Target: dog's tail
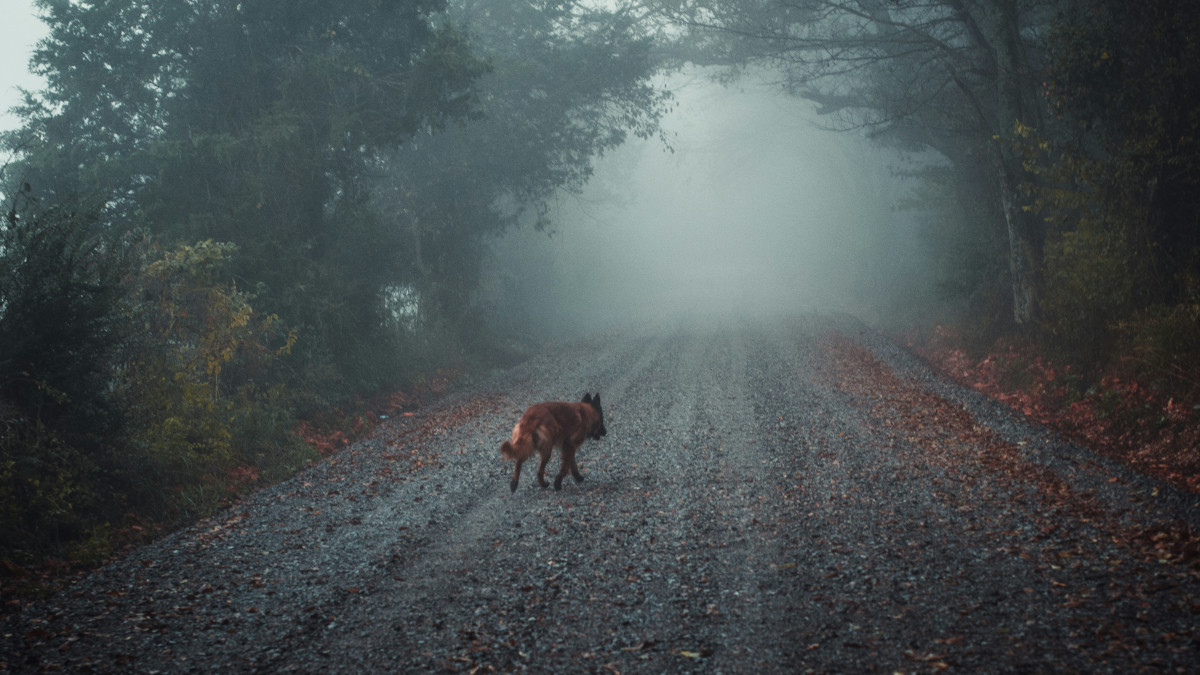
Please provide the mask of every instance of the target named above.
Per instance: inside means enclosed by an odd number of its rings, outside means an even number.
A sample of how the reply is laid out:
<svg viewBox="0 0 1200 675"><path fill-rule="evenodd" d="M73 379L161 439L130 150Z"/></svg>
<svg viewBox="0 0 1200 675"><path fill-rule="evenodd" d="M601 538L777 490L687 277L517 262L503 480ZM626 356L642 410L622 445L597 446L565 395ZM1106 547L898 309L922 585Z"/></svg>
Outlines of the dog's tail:
<svg viewBox="0 0 1200 675"><path fill-rule="evenodd" d="M500 452L508 459L517 460L523 460L528 458L532 453L535 442L534 434L523 430L520 426L514 429L512 440L503 442L500 448Z"/></svg>

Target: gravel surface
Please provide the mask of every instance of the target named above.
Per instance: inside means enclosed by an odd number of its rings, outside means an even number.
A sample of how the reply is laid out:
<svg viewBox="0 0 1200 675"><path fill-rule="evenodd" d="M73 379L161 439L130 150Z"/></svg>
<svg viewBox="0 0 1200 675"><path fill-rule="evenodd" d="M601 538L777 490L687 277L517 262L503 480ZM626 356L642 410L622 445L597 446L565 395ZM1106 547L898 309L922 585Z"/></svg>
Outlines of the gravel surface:
<svg viewBox="0 0 1200 675"><path fill-rule="evenodd" d="M1200 567L1195 546L1196 500L1098 459L933 374L894 344L847 318L806 318L774 323L608 336L561 346L408 418L390 420L372 437L286 483L261 491L228 511L139 550L4 623L0 670L122 672L664 672L1199 671ZM603 393L609 434L578 451L585 482L566 481L561 492L535 487L532 462L514 495L498 450L526 405L545 400L576 400L586 391Z"/></svg>

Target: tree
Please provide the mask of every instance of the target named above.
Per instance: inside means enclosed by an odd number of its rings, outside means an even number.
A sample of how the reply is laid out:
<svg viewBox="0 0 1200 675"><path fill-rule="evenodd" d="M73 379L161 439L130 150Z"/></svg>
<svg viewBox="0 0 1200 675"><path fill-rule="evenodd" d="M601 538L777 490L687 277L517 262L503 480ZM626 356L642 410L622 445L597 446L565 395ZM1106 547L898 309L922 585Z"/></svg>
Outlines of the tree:
<svg viewBox="0 0 1200 675"><path fill-rule="evenodd" d="M34 55L34 67L48 77L48 90L27 97L23 137L37 140L20 171L48 202L74 194L96 195L107 205L100 226L142 226L172 243L214 239L236 244L240 252L229 273L257 292L263 307L304 331L298 373L326 373L344 388L377 383L395 368L361 366L371 351L389 352L383 332L382 288L393 274L389 232L369 207L369 172L377 155L401 145L416 133L468 115L475 99L471 84L487 67L472 55L463 35L438 19L443 3L418 0L354 0L336 3L284 0L195 2L191 0L122 3L39 0L52 30Z"/></svg>
<svg viewBox="0 0 1200 675"><path fill-rule="evenodd" d="M279 475L281 469L294 469L306 456L290 438L294 422L292 393L280 385L271 368L295 346L296 332L283 329L275 315L263 315L252 306L255 297L220 277L237 251L232 245L206 241L165 250L155 245L143 245L140 268L130 278L126 309L131 325L126 343L113 360L110 385L128 425L121 443L126 448L120 465L130 498L140 499L142 508L160 518L175 518L178 514L201 515L218 504L238 482L229 476L240 469Z"/></svg>
<svg viewBox="0 0 1200 675"><path fill-rule="evenodd" d="M90 225L94 215L55 208L44 208L28 199L28 191L19 191L12 199L13 204L0 228L0 368L0 397L12 409L50 426L67 426L83 438L106 428L110 417L104 392L107 358L122 337L119 328L120 302L124 294L123 277L127 271L129 242L93 235Z"/></svg>
<svg viewBox="0 0 1200 675"><path fill-rule="evenodd" d="M1050 34L1047 93L1052 112L1063 122L1064 133L1051 137L1041 131L1042 140L1054 141L1059 152L1067 153L1075 169L1076 187L1089 194L1100 207L1125 211L1125 219L1136 219L1160 258L1153 266L1161 270L1193 268L1200 262L1200 234L1193 225L1200 210L1200 84L1200 47L1193 37L1200 26L1200 8L1178 0L1154 0L1134 6L1107 0L1079 0L1070 4ZM1175 280L1163 279L1164 300L1181 300L1184 289Z"/></svg>
<svg viewBox="0 0 1200 675"><path fill-rule="evenodd" d="M652 134L668 100L648 83L656 65L631 9L598 9L578 2L430 2L403 0L210 2L118 3L41 1L53 30L34 58L51 88L28 99L23 137L38 140L21 170L45 195L96 194L105 204L104 223L145 227L169 245L213 239L238 246L227 273L256 295L256 305L302 331L292 357L301 372L340 394L396 380L405 348L396 326L397 299L418 288L424 314L437 322L466 323L486 238L532 212L539 227L548 223L548 204L558 190L577 188L590 176L592 158L624 141L626 133Z"/></svg>
<svg viewBox="0 0 1200 675"><path fill-rule="evenodd" d="M0 227L0 514L5 524L0 540L0 556L23 559L49 541L56 543L80 535L88 512L101 498L95 487L100 468L110 448L106 441L121 430L119 407L110 392L109 364L124 338L123 319L124 278L129 269L129 241L96 236L91 231L92 213L42 206L31 199L29 188L15 191Z"/></svg>
<svg viewBox="0 0 1200 675"><path fill-rule="evenodd" d="M1200 339L1195 310L1200 293L1200 238L1194 225L1200 209L1200 86L1200 48L1193 37L1200 28L1200 9L1189 3L1161 0L1133 5L1105 0L1069 2L1047 36L1046 98L1057 123L1054 129L1022 128L1024 161L1039 178L1030 187L1034 210L1050 228L1046 253L1047 293L1047 325L1064 345L1096 357L1124 336L1126 351L1134 351L1163 372L1184 373Z"/></svg>

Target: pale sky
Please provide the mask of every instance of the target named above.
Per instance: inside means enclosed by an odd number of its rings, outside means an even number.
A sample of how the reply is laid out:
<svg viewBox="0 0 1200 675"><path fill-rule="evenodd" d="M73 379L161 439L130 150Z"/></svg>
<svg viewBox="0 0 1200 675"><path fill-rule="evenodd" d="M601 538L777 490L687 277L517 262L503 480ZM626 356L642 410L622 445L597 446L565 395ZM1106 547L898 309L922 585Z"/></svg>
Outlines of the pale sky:
<svg viewBox="0 0 1200 675"><path fill-rule="evenodd" d="M7 130L17 127L17 119L8 114L8 110L20 102L20 96L15 87L21 86L30 89L39 89L42 81L28 72L28 62L35 43L45 35L45 26L35 15L32 0L2 0L6 10L0 23L0 129Z"/></svg>

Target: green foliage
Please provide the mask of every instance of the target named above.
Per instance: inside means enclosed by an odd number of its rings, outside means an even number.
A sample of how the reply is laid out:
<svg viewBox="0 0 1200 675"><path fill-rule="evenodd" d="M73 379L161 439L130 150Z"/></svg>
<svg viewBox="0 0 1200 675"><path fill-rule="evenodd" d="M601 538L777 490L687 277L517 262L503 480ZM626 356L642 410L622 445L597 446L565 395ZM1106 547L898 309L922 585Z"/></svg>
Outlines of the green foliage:
<svg viewBox="0 0 1200 675"><path fill-rule="evenodd" d="M122 277L127 268L126 242L95 235L92 216L65 209L39 207L25 190L17 191L0 230L0 508L5 526L0 541L0 550L26 556L46 543L58 544L80 534L86 515L102 495L95 484L109 436L119 431L119 415L107 386L107 364L120 339Z"/></svg>
<svg viewBox="0 0 1200 675"><path fill-rule="evenodd" d="M374 353L396 360L381 296L397 276L396 235L367 206L376 155L403 144L415 134L435 132L450 120L468 118L477 100L471 84L487 67L472 55L465 37L438 17L442 2L355 0L333 3L275 0L238 4L170 0L119 4L43 2L51 32L34 55L35 67L47 75L50 88L29 98L21 139L30 139L20 170L52 200L67 192L103 195L105 222L142 227L168 244L216 239L237 245L239 252L225 272L255 291L257 303L298 330L305 346L290 357L295 373L317 377L304 386L344 396L364 387L378 386L400 370L393 362L377 368L361 367L363 355Z"/></svg>
<svg viewBox="0 0 1200 675"><path fill-rule="evenodd" d="M239 247L225 272L255 294L257 305L296 329L301 341L287 361L304 388L336 399L393 383L411 369L406 351L420 337L398 327L387 300L398 291L416 290L422 328L441 332L468 350L486 340L471 308L488 237L531 213L538 227L549 226L549 204L559 188L576 189L591 175L593 157L623 142L627 134L653 135L669 98L648 83L656 68L649 39L640 34L635 14L568 3L462 3L362 0L328 3L264 0L253 3L196 3L186 0L127 4L42 2L51 32L33 58L51 86L27 98L21 170L53 200L66 193L103 195L105 222L144 228L167 245L215 239Z"/></svg>
<svg viewBox="0 0 1200 675"><path fill-rule="evenodd" d="M317 456L293 435L295 401L280 375L279 363L298 339L273 316L260 316L251 305L252 297L221 278L235 247L207 241L163 251L145 242L107 240L88 234L92 220L66 210L37 208L28 200L11 211L0 244L0 402L0 514L5 524L0 541L0 557L26 565L48 555L62 555L81 563L102 559L113 546L113 523L122 523L130 515L159 522L204 514L261 477L280 478Z"/></svg>
<svg viewBox="0 0 1200 675"><path fill-rule="evenodd" d="M37 560L45 551L67 543L82 534L89 509L100 501L91 482L95 469L94 462L78 448L66 443L44 424L6 404L0 404L0 518L5 523L0 537L0 556L25 563Z"/></svg>
<svg viewBox="0 0 1200 675"><path fill-rule="evenodd" d="M1200 113L1200 48L1194 37L1200 26L1200 12L1193 4L1167 0L1133 4L1103 0L1077 2L1072 13L1064 14L1051 36L1047 94L1058 125L1049 131L1017 126L1026 168L1039 180L1029 188L1033 209L1044 219L1050 233L1045 252L1045 325L1058 347L1082 363L1099 364L1119 354L1172 351L1160 338L1170 334L1181 350L1193 342L1186 317L1193 302L1187 279L1195 278L1200 260L1200 238L1194 225L1200 210Z"/></svg>
<svg viewBox="0 0 1200 675"><path fill-rule="evenodd" d="M1047 245L1045 256L1046 289L1043 299L1045 323L1062 348L1077 355L1082 362L1095 362L1112 348L1111 322L1117 317L1128 316L1133 309L1137 298L1137 280L1142 276L1134 266L1138 260L1129 255L1130 247L1127 237L1121 231L1085 223L1070 231L1058 233Z"/></svg>
<svg viewBox="0 0 1200 675"><path fill-rule="evenodd" d="M291 433L297 417L469 356L489 339L472 306L487 238L529 214L543 227L556 190L578 188L590 176L592 157L623 142L626 134L653 135L668 98L647 84L656 66L630 14L561 3L456 4L451 13L441 0L348 0L344 2L141 0L120 3L37 0L51 29L32 59L49 86L26 96L22 129L2 139L19 158L10 171L37 187L42 204L70 204L82 195L100 205L85 218L48 209L49 220L11 221L0 254L0 423L0 507L7 522L0 557L101 554L124 536L130 518L160 522L202 514L258 480L281 477L315 455ZM94 235L141 232L141 238Z"/></svg>
<svg viewBox="0 0 1200 675"><path fill-rule="evenodd" d="M1110 320L1129 314L1140 301L1137 280L1149 273L1145 255L1150 246L1136 224L1141 221L1124 210L1129 201L1115 196L1119 189L1101 163L1063 145L1043 139L1032 128L1017 125L1018 147L1028 171L1040 181L1027 187L1033 198L1028 209L1041 215L1049 232L1043 259L1044 290L1042 300L1044 327L1063 353L1072 354L1077 365L1095 362L1113 348Z"/></svg>
<svg viewBox="0 0 1200 675"><path fill-rule="evenodd" d="M365 179L375 154L405 141L419 129L434 130L446 119L465 116L473 99L470 83L483 69L456 32L434 28L425 14L437 7L398 3L357 3L294 5L267 2L247 13L223 18L212 26L233 47L226 53L210 53L195 63L190 86L204 96L178 109L179 120L156 142L154 165L160 168L162 180L148 187L142 207L182 242L213 236L237 244L240 252L230 268L232 275L254 284L259 303L299 331L303 346L290 357L295 371L310 379L301 386L335 399L395 381L401 369L379 297L396 275L398 234L388 229L367 206L370 189ZM236 114L213 115L212 103L219 101ZM240 42L243 33L253 36L253 50ZM287 30L276 24L281 10Z"/></svg>
<svg viewBox="0 0 1200 675"><path fill-rule="evenodd" d="M228 474L238 467L297 463L286 438L293 419L288 412L293 407L273 372L279 358L289 352L297 339L296 332L283 329L275 315L261 316L251 307L252 296L237 289L236 284L221 281L221 272L237 249L232 245L205 241L163 252L151 250L133 290L135 302L129 310L133 322L142 331L119 365L121 385L118 391L129 426L130 455L151 474L141 477L157 486L151 492L165 489L179 496L165 504L170 510L194 515L206 512L227 496ZM275 455L268 460L265 454L270 448Z"/></svg>
<svg viewBox="0 0 1200 675"><path fill-rule="evenodd" d="M0 344L5 345L0 357L0 395L27 415L53 422L65 419L82 433L105 417L106 402L96 393L101 387L104 360L119 336L115 331L116 311L122 293L121 278L127 267L124 242L97 236L92 216L62 209L41 209L31 202L26 209L13 208L0 230Z"/></svg>
<svg viewBox="0 0 1200 675"><path fill-rule="evenodd" d="M1172 305L1158 305L1138 310L1130 319L1116 323L1116 331L1122 345L1127 345L1130 358L1134 359L1138 371L1160 391L1183 401L1193 401L1200 397L1200 374L1197 367L1200 362L1200 293L1196 293L1197 287L1192 284L1193 294L1190 301Z"/></svg>

